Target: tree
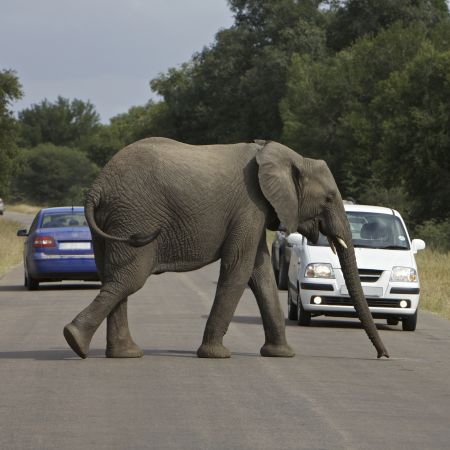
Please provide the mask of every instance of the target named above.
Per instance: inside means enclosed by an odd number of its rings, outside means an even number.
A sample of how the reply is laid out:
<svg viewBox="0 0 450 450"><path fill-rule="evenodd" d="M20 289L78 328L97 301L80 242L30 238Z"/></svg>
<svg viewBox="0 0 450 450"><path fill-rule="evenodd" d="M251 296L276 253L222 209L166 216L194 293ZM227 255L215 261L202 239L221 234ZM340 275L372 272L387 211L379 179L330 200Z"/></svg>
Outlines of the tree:
<svg viewBox="0 0 450 450"><path fill-rule="evenodd" d="M90 161L84 153L78 150L64 147L58 147L51 144L42 144L30 150L23 150L24 167L15 180L15 189L24 195L26 199L36 204L56 205L69 204L79 204L83 199L83 189L89 187L98 172L97 166Z"/></svg>
<svg viewBox="0 0 450 450"><path fill-rule="evenodd" d="M379 32L398 22L407 27L413 23L422 23L426 28L430 28L440 21L448 17L448 8L446 0L348 0L346 1L331 1L331 8L333 12L327 31L327 43L329 48L339 51L354 44L359 38L370 35L374 36Z"/></svg>
<svg viewBox="0 0 450 450"><path fill-rule="evenodd" d="M43 143L51 143L57 146L64 146L76 148L83 148L96 131L99 125L99 116L94 107L91 103L76 99L71 101L60 96L53 104L45 99L40 103L32 106L19 112L19 120L21 128L21 146L31 148Z"/></svg>
<svg viewBox="0 0 450 450"><path fill-rule="evenodd" d="M352 47L324 60L314 61L308 57L294 56L290 70L287 86L287 93L281 107L284 126L282 139L288 145L307 156L326 159L343 193L357 198L371 185L374 172L373 162L377 159L377 148L375 144L378 138L377 122L373 118L370 106L378 91L380 82L389 78L390 74L404 67L417 52L426 36L426 30L420 23L406 28L397 23L389 29L379 33L376 37L367 37L359 41Z"/></svg>
<svg viewBox="0 0 450 450"><path fill-rule="evenodd" d="M125 146L135 141L152 136L156 136L175 137L169 121L166 118L166 106L164 102L155 103L150 100L145 106L134 106L129 109L127 113L120 114L112 118L109 125L100 125L85 146L87 154L91 160L101 167L118 151Z"/></svg>
<svg viewBox="0 0 450 450"><path fill-rule="evenodd" d="M17 137L17 128L16 121L10 108L12 103L22 97L22 88L18 79L14 71L10 70L2 70L0 73L0 192L2 196L9 193L11 179L17 167L16 161L17 151L16 141Z"/></svg>
<svg viewBox="0 0 450 450"><path fill-rule="evenodd" d="M425 41L416 55L402 70L394 73L380 85L380 92L373 102L373 115L380 131L377 146L380 154L378 164L384 168L383 177L387 184L391 186L397 184L399 172L404 181L408 192L414 200L416 218L423 219L450 219L450 206L448 200L450 196L450 152L450 107L448 100L450 93L450 49L444 52L437 51L430 41Z"/></svg>
<svg viewBox="0 0 450 450"><path fill-rule="evenodd" d="M325 33L322 27L322 15L318 9L319 2L311 0L300 1L290 0L266 0L261 1L228 1L235 16L235 24L230 28L217 33L215 43L194 56L192 60L178 69L172 69L151 82L151 88L162 96L167 106L167 117L174 129L176 138L192 143L210 143L233 142L258 138L279 139L282 126L278 105L285 92L285 84L292 53L307 53L318 59L324 52Z"/></svg>

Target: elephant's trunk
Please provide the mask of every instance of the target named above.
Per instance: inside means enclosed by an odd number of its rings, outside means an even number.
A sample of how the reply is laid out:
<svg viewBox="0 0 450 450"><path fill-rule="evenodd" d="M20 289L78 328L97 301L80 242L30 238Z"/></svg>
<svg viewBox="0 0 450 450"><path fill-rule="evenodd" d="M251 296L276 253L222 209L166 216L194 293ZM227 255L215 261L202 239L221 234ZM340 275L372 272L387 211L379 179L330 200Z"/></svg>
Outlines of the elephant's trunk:
<svg viewBox="0 0 450 450"><path fill-rule="evenodd" d="M351 239L345 239L348 248L343 248L341 244L336 246L342 270L349 294L353 302L359 318L368 336L377 350L377 357L379 358L383 356L390 357L379 335L371 314L361 286L356 260L354 248Z"/></svg>

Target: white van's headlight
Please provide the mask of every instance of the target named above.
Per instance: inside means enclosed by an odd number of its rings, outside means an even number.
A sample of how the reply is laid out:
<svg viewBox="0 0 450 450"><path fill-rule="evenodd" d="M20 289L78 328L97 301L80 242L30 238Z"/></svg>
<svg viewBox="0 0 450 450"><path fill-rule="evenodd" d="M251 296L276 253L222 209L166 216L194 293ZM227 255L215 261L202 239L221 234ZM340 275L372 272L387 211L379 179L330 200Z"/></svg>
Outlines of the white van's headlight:
<svg viewBox="0 0 450 450"><path fill-rule="evenodd" d="M396 266L398 267L393 267L390 279L391 281L404 282L415 282L418 280L417 275L417 273L415 269L407 267L402 267Z"/></svg>
<svg viewBox="0 0 450 450"><path fill-rule="evenodd" d="M335 278L334 272L331 264L325 263L315 263L309 264L306 268L305 273L305 277L310 278Z"/></svg>

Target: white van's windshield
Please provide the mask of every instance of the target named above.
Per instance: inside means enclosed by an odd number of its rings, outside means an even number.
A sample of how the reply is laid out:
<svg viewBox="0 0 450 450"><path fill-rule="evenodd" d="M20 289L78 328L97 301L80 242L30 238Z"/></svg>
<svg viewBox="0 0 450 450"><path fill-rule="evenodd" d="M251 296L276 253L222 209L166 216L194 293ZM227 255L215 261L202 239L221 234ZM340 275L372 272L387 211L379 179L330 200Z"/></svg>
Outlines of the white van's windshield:
<svg viewBox="0 0 450 450"><path fill-rule="evenodd" d="M410 249L408 238L401 221L395 215L375 213L360 211L346 211L352 233L352 238L354 247L408 250ZM308 245L329 246L327 238L322 234L320 234L317 244L308 241Z"/></svg>

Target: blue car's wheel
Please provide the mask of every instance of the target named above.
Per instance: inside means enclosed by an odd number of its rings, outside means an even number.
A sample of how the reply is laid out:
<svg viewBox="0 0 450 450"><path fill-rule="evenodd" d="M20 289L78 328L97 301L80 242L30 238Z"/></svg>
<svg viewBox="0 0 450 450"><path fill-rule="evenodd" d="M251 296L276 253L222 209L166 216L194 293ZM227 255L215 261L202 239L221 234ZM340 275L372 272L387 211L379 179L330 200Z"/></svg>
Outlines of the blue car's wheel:
<svg viewBox="0 0 450 450"><path fill-rule="evenodd" d="M25 270L25 278L24 283L25 287L29 290L37 290L39 287L39 281L38 281L30 276L27 270Z"/></svg>

